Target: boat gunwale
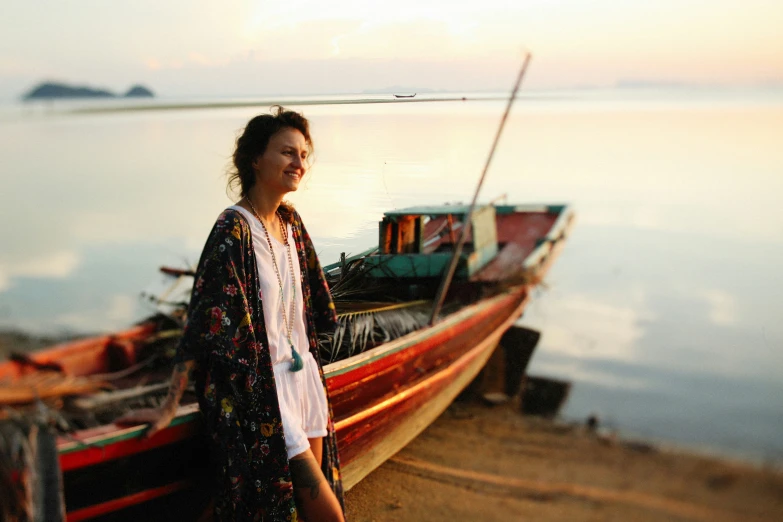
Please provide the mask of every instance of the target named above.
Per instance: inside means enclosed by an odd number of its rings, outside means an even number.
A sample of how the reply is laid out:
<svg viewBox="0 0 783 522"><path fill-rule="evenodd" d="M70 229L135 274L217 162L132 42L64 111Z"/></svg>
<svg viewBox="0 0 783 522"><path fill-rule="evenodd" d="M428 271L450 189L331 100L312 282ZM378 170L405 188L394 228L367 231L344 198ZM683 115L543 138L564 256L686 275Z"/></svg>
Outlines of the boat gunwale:
<svg viewBox="0 0 783 522"><path fill-rule="evenodd" d="M574 214L569 205L563 205L557 218L550 228L549 232L540 240L540 244L526 257L522 264L524 269L531 269L544 261L546 257L553 249L554 245L566 239L570 230L573 225Z"/></svg>
<svg viewBox="0 0 783 522"><path fill-rule="evenodd" d="M324 366L324 372L326 379L344 374L403 350L417 343L430 338L453 326L481 312L513 294L524 290L525 285L517 285L494 296L469 305L455 312L436 324L416 330L398 338L356 355Z"/></svg>

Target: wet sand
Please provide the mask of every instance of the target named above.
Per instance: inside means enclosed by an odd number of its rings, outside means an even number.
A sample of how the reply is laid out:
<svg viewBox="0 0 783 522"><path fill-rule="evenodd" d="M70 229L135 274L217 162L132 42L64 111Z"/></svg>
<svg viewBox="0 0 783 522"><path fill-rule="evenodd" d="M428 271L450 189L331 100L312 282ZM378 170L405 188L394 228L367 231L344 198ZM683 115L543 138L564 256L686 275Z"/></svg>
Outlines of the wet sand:
<svg viewBox="0 0 783 522"><path fill-rule="evenodd" d="M521 416L512 404L491 408L475 403L455 403L430 427L393 458L372 473L346 495L348 518L354 522L379 522L407 520L449 521L571 520L588 521L680 521L783 520L783 472L761 469L746 464L682 453L660 450L646 444L626 442L596 435L582 428Z"/></svg>

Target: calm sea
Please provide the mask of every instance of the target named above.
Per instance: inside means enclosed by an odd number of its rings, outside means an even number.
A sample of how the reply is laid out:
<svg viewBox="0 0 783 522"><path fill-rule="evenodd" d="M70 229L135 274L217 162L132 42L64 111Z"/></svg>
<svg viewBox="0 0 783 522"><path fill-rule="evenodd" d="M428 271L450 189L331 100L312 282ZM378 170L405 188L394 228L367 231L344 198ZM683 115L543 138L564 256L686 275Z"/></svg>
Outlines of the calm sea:
<svg viewBox="0 0 783 522"><path fill-rule="evenodd" d="M609 425L629 435L762 461L783 461L783 120L783 93L776 91L639 91L527 92L514 107L481 196L485 202L505 195L510 202L568 202L579 216L570 241L521 323L544 332L530 372L573 380L575 384L564 415L578 420L595 411ZM232 202L226 195L224 175L237 131L263 107L74 114L66 104L0 107L0 327L40 332L93 332L119 329L152 312L139 293L163 283L158 266L194 264L216 215ZM470 200L505 102L483 101L364 105L310 105L298 107L311 119L318 154L306 184L293 197L326 264L342 252L358 252L376 241L377 223L385 209Z"/></svg>

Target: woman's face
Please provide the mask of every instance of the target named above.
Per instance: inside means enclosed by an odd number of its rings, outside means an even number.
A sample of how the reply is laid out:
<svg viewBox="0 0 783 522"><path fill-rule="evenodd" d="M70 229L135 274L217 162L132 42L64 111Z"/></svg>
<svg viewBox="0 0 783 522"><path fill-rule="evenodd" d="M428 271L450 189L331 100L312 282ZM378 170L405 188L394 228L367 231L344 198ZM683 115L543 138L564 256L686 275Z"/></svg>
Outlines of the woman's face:
<svg viewBox="0 0 783 522"><path fill-rule="evenodd" d="M256 182L266 191L281 193L285 193L297 190L299 184L307 169L307 157L309 152L304 136L300 131L290 128L286 128L279 131L270 138L265 152L254 161L253 166L256 176Z"/></svg>

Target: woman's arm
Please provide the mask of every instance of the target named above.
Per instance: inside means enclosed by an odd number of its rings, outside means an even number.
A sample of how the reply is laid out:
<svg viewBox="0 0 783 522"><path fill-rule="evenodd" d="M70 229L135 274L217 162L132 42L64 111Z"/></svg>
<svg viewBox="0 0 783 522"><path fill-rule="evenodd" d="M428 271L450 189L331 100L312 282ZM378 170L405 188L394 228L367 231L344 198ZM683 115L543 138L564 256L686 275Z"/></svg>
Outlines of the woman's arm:
<svg viewBox="0 0 783 522"><path fill-rule="evenodd" d="M189 381L189 376L196 364L194 360L188 360L176 364L173 370L168 393L163 403L156 409L142 409L136 410L115 420L115 423L124 425L145 423L149 424L143 435L146 438L152 437L157 432L167 427L176 414L181 399Z"/></svg>

